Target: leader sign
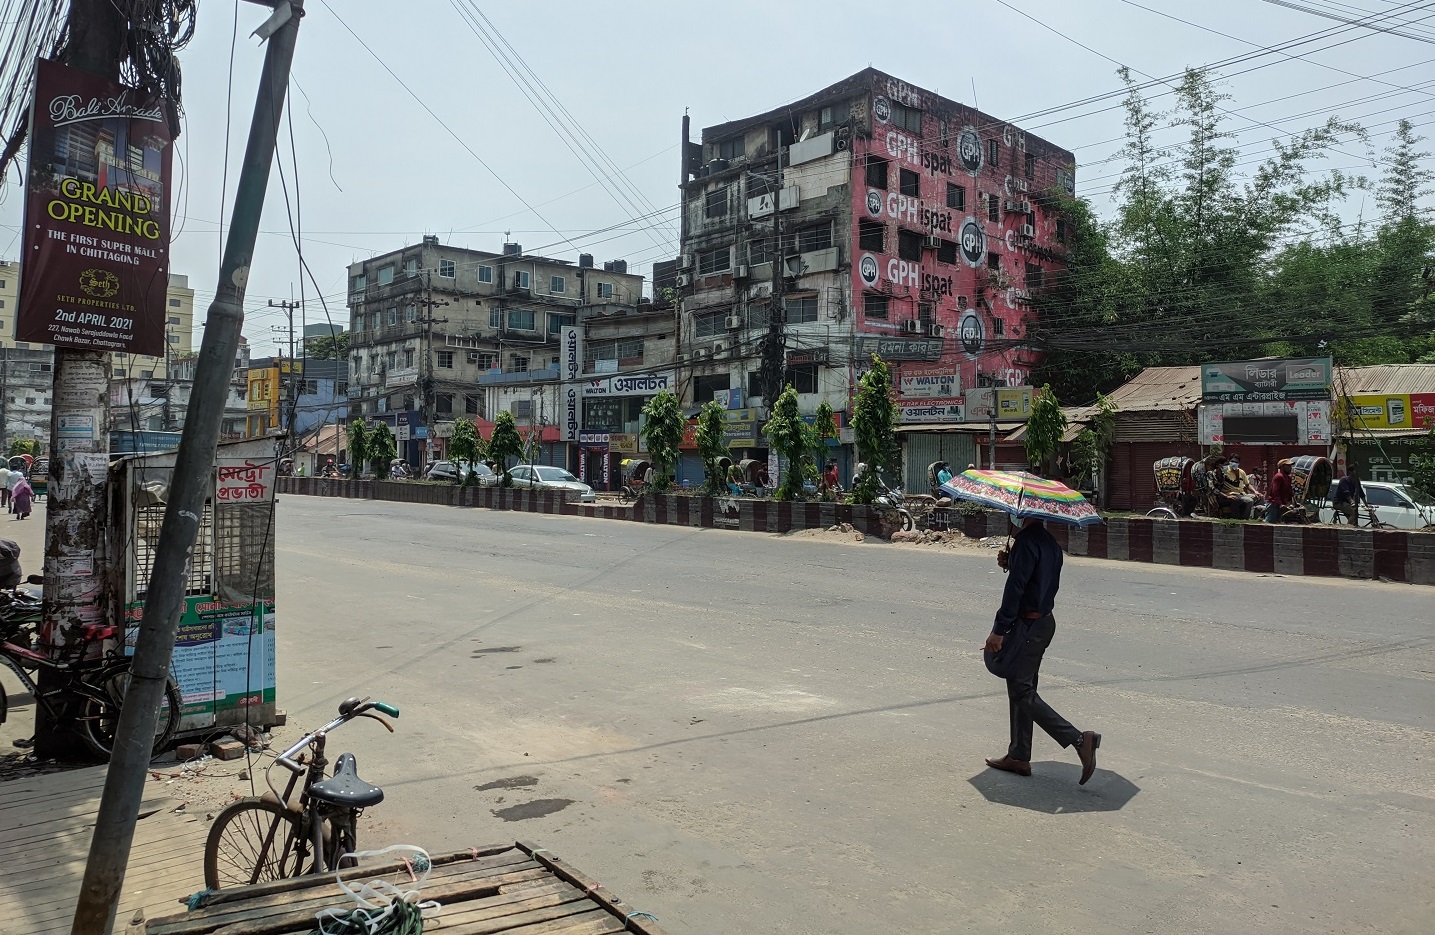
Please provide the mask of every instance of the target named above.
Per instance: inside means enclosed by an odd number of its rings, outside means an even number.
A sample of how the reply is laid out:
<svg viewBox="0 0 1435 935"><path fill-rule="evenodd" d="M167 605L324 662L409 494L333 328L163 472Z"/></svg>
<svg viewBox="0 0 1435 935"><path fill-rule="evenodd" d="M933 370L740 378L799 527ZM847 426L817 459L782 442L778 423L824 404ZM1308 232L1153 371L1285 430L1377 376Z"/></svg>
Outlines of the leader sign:
<svg viewBox="0 0 1435 935"><path fill-rule="evenodd" d="M98 351L116 351L155 356L164 354L169 252L169 184L172 142L169 105L97 76L42 59L37 63L35 93L31 114L20 293L15 333L16 340Z"/></svg>

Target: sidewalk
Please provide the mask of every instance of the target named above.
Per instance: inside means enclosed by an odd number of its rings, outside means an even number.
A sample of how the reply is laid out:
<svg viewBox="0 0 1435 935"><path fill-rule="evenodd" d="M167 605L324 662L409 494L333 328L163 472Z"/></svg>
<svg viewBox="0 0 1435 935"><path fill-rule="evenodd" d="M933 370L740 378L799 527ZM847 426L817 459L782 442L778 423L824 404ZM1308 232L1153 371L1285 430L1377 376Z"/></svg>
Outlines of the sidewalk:
<svg viewBox="0 0 1435 935"><path fill-rule="evenodd" d="M30 517L22 521L4 510L0 510L0 538L11 539L21 546L21 561L24 574L41 574L43 569L46 505L46 500L36 500Z"/></svg>

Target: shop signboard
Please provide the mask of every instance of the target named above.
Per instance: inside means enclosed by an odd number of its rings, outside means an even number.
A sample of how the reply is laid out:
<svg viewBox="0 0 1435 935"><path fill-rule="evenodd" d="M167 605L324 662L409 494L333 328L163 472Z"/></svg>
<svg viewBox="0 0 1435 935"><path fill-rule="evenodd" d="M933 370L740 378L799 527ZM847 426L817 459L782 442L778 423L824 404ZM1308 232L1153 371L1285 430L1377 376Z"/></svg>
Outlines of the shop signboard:
<svg viewBox="0 0 1435 935"><path fill-rule="evenodd" d="M1025 420L1030 417L1032 402L1032 388L1028 386L997 388L995 394L997 417L999 421Z"/></svg>
<svg viewBox="0 0 1435 935"><path fill-rule="evenodd" d="M216 485L215 498L217 503L272 503L274 497L278 463L272 459L256 461L251 459L231 457L218 457L216 461Z"/></svg>
<svg viewBox="0 0 1435 935"><path fill-rule="evenodd" d="M590 380L583 384L582 397L625 396L645 396L654 395L665 390L673 391L676 386L675 374L671 371L651 374L642 374L620 375Z"/></svg>
<svg viewBox="0 0 1435 935"><path fill-rule="evenodd" d="M960 396L960 377L954 365L937 365L907 364L901 367L899 379L899 394L904 399L950 399Z"/></svg>
<svg viewBox="0 0 1435 935"><path fill-rule="evenodd" d="M639 438L637 434L625 433L609 433L609 448L613 453L636 454L639 450Z"/></svg>
<svg viewBox="0 0 1435 935"><path fill-rule="evenodd" d="M21 279L15 329L16 340L76 348L157 356L165 354L170 231L169 192L172 140L169 104L95 75L43 59L38 61L28 140L29 162L26 184Z"/></svg>
<svg viewBox="0 0 1435 935"><path fill-rule="evenodd" d="M962 397L943 399L900 400L898 404L899 416L899 424L943 423L957 423L965 421L965 403Z"/></svg>
<svg viewBox="0 0 1435 935"><path fill-rule="evenodd" d="M940 360L944 341L937 339L907 339L876 336L862 336L857 339L858 355L865 360L874 354L886 361L913 360Z"/></svg>
<svg viewBox="0 0 1435 935"><path fill-rule="evenodd" d="M559 418L562 441L575 442L580 438L582 426L582 411L581 384L574 382L561 384L559 402Z"/></svg>
<svg viewBox="0 0 1435 935"><path fill-rule="evenodd" d="M1307 399L1329 399L1332 369L1331 358L1305 358L1301 359L1277 359L1204 364L1201 369L1203 400L1209 403L1244 402L1258 402Z"/></svg>
<svg viewBox="0 0 1435 935"><path fill-rule="evenodd" d="M1343 398L1342 420L1349 428L1370 430L1389 429L1425 429L1435 426L1435 394L1362 394Z"/></svg>
<svg viewBox="0 0 1435 935"><path fill-rule="evenodd" d="M560 380L570 383L582 381L583 372L582 328L576 325L565 325L560 327L560 343L561 353Z"/></svg>
<svg viewBox="0 0 1435 935"><path fill-rule="evenodd" d="M1229 417L1293 417L1297 437L1288 443L1307 445L1325 445L1331 441L1330 402L1325 400L1288 400L1278 401L1227 403L1203 403L1198 408L1198 429L1202 445L1226 444L1225 420ZM1283 442L1239 439L1240 444L1279 444Z"/></svg>

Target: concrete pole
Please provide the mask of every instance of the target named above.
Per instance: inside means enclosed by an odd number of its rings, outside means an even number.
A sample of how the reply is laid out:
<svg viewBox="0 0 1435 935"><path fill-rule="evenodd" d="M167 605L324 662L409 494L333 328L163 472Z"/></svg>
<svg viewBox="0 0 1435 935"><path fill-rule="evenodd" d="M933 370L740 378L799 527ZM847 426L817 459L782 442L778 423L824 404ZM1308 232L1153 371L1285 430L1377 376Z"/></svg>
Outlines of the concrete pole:
<svg viewBox="0 0 1435 935"><path fill-rule="evenodd" d="M130 677L72 927L72 935L105 935L112 929L144 788L159 709L168 680L169 665L185 595L185 568L198 532L214 466L216 448L243 323L243 303L302 11L303 0L278 0L272 20L279 25L270 36L214 302L210 306L196 370L193 392L178 452Z"/></svg>

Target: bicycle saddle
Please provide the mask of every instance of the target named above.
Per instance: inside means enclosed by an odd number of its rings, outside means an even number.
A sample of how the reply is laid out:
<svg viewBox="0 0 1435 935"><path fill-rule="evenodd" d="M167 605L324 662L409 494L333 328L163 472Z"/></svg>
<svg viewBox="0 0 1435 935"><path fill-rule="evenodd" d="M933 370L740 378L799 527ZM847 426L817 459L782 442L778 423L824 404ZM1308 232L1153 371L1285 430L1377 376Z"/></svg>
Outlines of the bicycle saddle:
<svg viewBox="0 0 1435 935"><path fill-rule="evenodd" d="M308 793L314 798L332 804L352 808L359 808L379 804L384 798L383 790L364 781L357 774L355 757L350 753L344 753L337 760L333 776L311 786Z"/></svg>

